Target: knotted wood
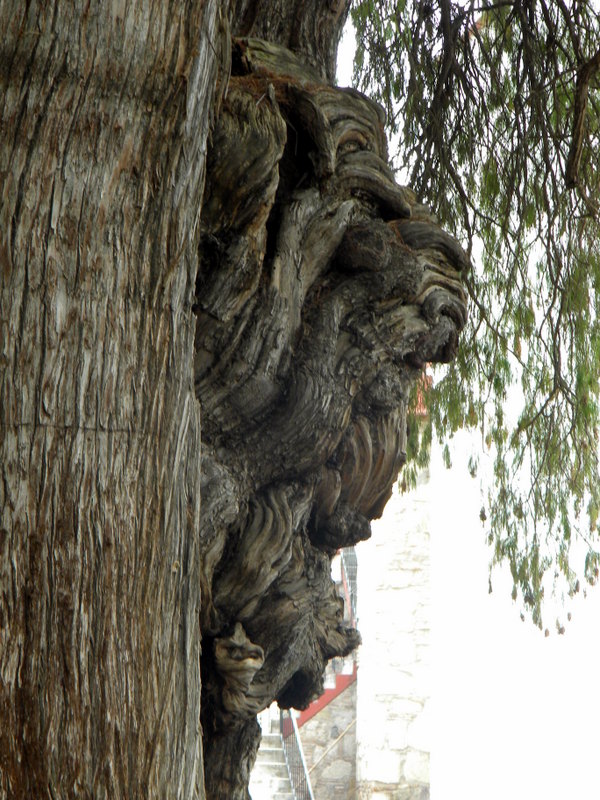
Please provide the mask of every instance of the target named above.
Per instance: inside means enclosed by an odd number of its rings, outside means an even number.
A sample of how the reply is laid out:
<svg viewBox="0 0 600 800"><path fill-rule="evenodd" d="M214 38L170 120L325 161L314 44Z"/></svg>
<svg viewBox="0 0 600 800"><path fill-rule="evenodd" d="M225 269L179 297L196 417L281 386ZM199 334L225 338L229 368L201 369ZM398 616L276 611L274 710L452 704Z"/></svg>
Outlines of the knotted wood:
<svg viewBox="0 0 600 800"><path fill-rule="evenodd" d="M0 796L11 798L244 798L260 735L254 715L272 701L303 709L321 690L326 662L357 647L360 634L346 625L329 568L335 550L370 536L370 520L380 515L405 457L407 395L426 361L452 359L466 315L460 277L467 257L408 188L398 186L388 165L382 110L361 94L332 86L337 41L347 10L347 2L252 0L122 4L116 1L99 4L1 4L0 199Z"/></svg>
<svg viewBox="0 0 600 800"><path fill-rule="evenodd" d="M343 621L343 607L330 576L330 559L336 551L370 536L370 521L381 514L405 458L408 394L425 363L452 359L466 315L466 301L459 274L467 265L466 255L408 188L397 185L388 164L382 110L358 92L338 89L320 79L316 69L286 47L253 38L234 38L232 70L225 102L213 129L201 223L200 266L197 278L195 388L203 410L202 564L203 696L202 709L209 796L245 797L248 744L255 735L254 716L276 699L282 707L304 708L323 691L323 673L328 659L348 654L359 643L359 634ZM234 788L231 759L241 767ZM228 752L227 764L218 753Z"/></svg>

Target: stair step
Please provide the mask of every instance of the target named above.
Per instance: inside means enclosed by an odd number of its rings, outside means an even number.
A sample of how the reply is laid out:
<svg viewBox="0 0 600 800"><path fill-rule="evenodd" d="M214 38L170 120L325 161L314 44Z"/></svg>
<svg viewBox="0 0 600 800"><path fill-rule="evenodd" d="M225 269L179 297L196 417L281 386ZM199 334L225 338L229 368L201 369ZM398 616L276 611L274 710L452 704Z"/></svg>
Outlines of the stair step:
<svg viewBox="0 0 600 800"><path fill-rule="evenodd" d="M273 748L281 749L282 745L281 737L279 733L273 733L267 734L263 733L262 735L260 747Z"/></svg>
<svg viewBox="0 0 600 800"><path fill-rule="evenodd" d="M289 778L285 780L281 779L268 781L257 781L253 780L250 782L249 789L252 800L261 800L262 797L266 800L273 800L274 796L292 794Z"/></svg>
<svg viewBox="0 0 600 800"><path fill-rule="evenodd" d="M279 729L279 718L271 720L270 724L261 722L264 726L256 761L252 772L249 789L252 800L294 800L294 797L285 758L281 736ZM269 727L271 732L266 731Z"/></svg>
<svg viewBox="0 0 600 800"><path fill-rule="evenodd" d="M257 758L257 764L275 763L280 764L285 764L285 757L282 750L272 749L258 751Z"/></svg>
<svg viewBox="0 0 600 800"><path fill-rule="evenodd" d="M262 774L284 779L288 779L289 775L285 762L267 762L266 764L260 763L255 768L257 774Z"/></svg>
<svg viewBox="0 0 600 800"><path fill-rule="evenodd" d="M291 791L291 786L288 773L286 768L280 771L278 768L269 767L266 769L255 769L252 774L250 783L251 793L253 788L256 790L260 789L262 790L269 789L271 793L286 791Z"/></svg>

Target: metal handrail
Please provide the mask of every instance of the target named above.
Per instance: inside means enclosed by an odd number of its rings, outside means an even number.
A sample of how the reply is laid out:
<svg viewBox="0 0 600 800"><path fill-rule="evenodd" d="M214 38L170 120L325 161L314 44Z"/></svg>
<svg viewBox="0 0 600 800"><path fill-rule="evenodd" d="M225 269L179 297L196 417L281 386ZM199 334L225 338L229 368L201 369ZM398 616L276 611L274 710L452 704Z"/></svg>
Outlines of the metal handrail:
<svg viewBox="0 0 600 800"><path fill-rule="evenodd" d="M280 730L286 763L295 800L314 800L314 797L295 717L290 710L280 710Z"/></svg>
<svg viewBox="0 0 600 800"><path fill-rule="evenodd" d="M357 614L357 559L354 547L350 547L341 549L341 561L342 581L351 616L351 621L354 628L356 626Z"/></svg>

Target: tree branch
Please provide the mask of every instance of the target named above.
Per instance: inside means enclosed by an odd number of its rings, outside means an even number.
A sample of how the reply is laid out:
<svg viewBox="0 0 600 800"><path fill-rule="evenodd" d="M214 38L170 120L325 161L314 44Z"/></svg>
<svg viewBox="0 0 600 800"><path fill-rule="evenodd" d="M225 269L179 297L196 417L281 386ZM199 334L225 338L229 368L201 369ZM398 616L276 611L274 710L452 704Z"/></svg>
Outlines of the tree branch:
<svg viewBox="0 0 600 800"><path fill-rule="evenodd" d="M594 56L580 67L577 73L574 101L573 122L570 148L565 173L565 184L568 189L574 189L578 184L578 175L583 147L584 130L589 91L589 83L600 67L600 49Z"/></svg>

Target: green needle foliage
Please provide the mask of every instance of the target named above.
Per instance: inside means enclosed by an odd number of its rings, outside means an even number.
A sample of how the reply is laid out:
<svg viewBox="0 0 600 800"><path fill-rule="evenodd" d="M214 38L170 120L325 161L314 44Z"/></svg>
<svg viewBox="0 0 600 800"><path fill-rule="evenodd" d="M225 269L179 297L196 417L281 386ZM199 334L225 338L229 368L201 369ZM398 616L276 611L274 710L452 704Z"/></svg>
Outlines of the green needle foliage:
<svg viewBox="0 0 600 800"><path fill-rule="evenodd" d="M398 134L400 149L394 160L418 194L435 209L442 224L464 242L474 265L466 280L471 305L470 326L463 335L459 356L426 396L434 426L443 440L461 427L480 427L484 445L494 457L494 483L482 515L493 550L493 563L508 562L514 581L514 598L520 594L540 628L545 575L571 594L579 590L581 577L594 584L600 563L597 527L600 504L598 430L599 419L600 331L597 314L600 297L600 18L597 3L535 0L454 3L447 0L416 0L404 2L356 0L351 13L358 37L354 81L386 107L390 134Z"/></svg>

